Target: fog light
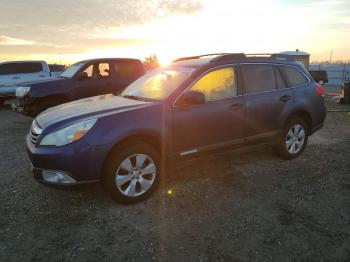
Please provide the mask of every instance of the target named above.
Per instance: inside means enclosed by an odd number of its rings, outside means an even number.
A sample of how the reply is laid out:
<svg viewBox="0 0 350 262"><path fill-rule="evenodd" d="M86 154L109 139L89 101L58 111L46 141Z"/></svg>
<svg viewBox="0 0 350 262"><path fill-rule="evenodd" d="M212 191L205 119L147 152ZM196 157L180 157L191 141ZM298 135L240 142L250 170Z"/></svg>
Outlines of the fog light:
<svg viewBox="0 0 350 262"><path fill-rule="evenodd" d="M48 182L64 184L69 184L76 183L76 180L62 172L56 171L43 171L42 174L43 179Z"/></svg>

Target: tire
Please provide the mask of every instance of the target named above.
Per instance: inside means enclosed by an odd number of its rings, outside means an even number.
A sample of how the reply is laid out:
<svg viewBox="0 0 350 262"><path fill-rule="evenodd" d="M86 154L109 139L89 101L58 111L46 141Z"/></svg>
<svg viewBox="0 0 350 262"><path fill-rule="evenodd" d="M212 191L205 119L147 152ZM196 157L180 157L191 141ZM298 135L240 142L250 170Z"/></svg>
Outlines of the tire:
<svg viewBox="0 0 350 262"><path fill-rule="evenodd" d="M36 107L34 114L34 117L38 115L49 108L62 104L62 101L57 98L48 98L41 100Z"/></svg>
<svg viewBox="0 0 350 262"><path fill-rule="evenodd" d="M279 154L282 158L290 160L296 158L303 153L307 144L308 138L308 132L309 128L305 121L302 118L296 117L290 120L285 127L281 137L278 143L277 150Z"/></svg>
<svg viewBox="0 0 350 262"><path fill-rule="evenodd" d="M0 97L0 107L1 109L4 105L5 99L1 99Z"/></svg>
<svg viewBox="0 0 350 262"><path fill-rule="evenodd" d="M119 146L112 151L107 161L102 179L103 185L115 201L124 204L131 204L139 202L149 197L159 185L162 168L160 154L150 145L144 142L128 142Z"/></svg>

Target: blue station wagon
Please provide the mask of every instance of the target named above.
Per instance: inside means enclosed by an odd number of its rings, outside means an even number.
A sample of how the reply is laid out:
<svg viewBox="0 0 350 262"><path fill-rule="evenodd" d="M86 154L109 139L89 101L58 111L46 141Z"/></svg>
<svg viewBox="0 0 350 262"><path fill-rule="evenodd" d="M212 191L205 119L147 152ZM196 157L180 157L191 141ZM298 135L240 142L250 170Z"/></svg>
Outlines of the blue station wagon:
<svg viewBox="0 0 350 262"><path fill-rule="evenodd" d="M153 70L132 83L118 96L108 95L98 96L64 104L47 110L35 118L27 138L28 153L32 164L35 178L43 183L58 185L72 185L100 181L116 201L123 203L135 203L148 197L156 188L166 171L166 166L184 159L254 144L270 142L284 159L294 159L304 152L309 136L322 127L326 115L323 87L316 83L304 67L296 63L273 57L256 57L243 54L218 54L183 58L176 60L168 66Z"/></svg>

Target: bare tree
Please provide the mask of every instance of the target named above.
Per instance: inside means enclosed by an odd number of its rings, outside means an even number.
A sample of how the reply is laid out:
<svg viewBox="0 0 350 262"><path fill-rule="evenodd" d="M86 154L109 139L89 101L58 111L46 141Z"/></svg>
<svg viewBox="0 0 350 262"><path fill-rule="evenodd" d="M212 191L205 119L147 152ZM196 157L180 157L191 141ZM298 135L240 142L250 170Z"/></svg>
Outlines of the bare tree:
<svg viewBox="0 0 350 262"><path fill-rule="evenodd" d="M149 57L145 57L145 58L143 62L143 64L146 70L147 71L151 70L160 66L159 61L156 55L154 54L150 55Z"/></svg>

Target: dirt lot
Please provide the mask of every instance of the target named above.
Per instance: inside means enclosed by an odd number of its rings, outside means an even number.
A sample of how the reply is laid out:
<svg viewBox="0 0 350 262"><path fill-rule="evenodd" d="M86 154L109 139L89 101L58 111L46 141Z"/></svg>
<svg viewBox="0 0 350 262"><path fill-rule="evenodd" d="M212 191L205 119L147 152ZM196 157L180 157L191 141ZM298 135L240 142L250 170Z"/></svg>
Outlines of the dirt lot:
<svg viewBox="0 0 350 262"><path fill-rule="evenodd" d="M58 190L38 184L32 177L28 159L25 152L24 137L29 128L31 119L1 108L0 113L0 261L56 261L60 260L99 261L109 260L118 261L316 261L350 261L350 115L346 113L328 113L325 127L309 139L309 145L301 157L293 161L279 160L270 148L260 147L248 152L236 152L194 161L173 173L171 179L154 195L147 201L133 206L116 205L103 191L99 185L90 186L77 190ZM167 194L168 189L174 190L172 195Z"/></svg>

